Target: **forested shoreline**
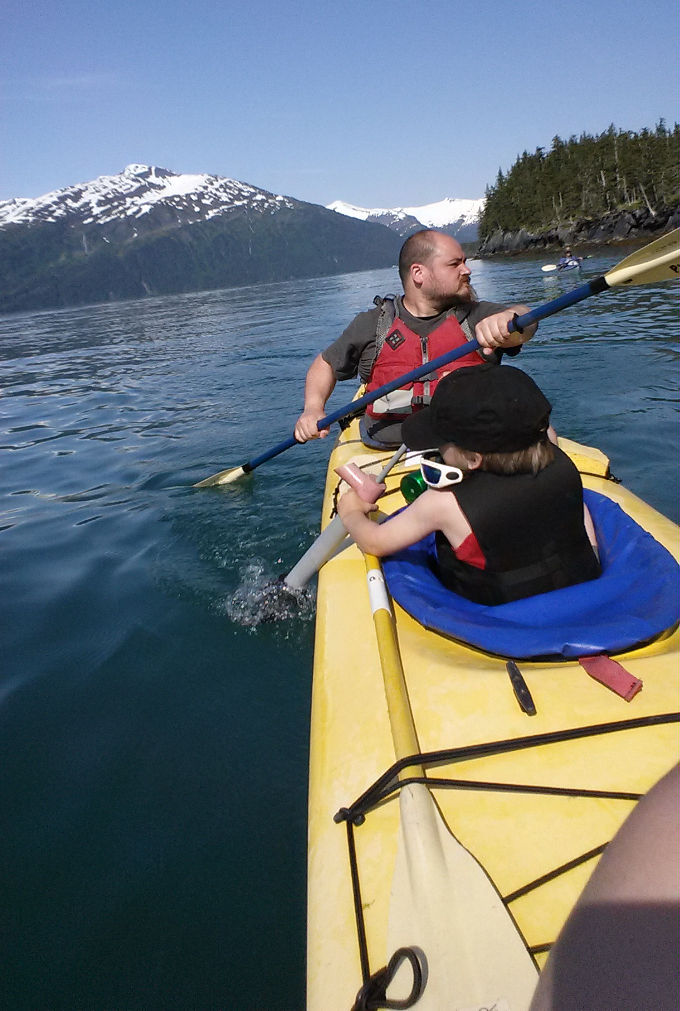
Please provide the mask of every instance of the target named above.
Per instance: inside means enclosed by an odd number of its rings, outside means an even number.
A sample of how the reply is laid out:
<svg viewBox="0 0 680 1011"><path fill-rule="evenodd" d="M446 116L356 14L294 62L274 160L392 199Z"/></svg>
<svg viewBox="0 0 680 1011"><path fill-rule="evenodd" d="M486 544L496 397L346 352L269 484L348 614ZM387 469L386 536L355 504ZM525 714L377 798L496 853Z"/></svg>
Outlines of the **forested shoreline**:
<svg viewBox="0 0 680 1011"><path fill-rule="evenodd" d="M639 133L619 130L612 124L603 134L574 136L565 141L556 135L549 150L538 148L532 155L525 151L505 175L500 169L494 185L487 188L485 208L480 221L480 254L504 252L576 242L602 242L625 239L660 231L677 223L680 189L678 157L680 129L677 123L670 130L661 119L653 130L643 129Z"/></svg>

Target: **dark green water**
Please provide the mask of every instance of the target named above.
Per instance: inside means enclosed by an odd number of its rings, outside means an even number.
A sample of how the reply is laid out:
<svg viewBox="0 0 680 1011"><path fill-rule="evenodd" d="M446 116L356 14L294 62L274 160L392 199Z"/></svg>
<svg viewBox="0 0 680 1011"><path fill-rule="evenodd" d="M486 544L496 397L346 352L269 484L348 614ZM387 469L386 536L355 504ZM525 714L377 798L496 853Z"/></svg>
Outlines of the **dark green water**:
<svg viewBox="0 0 680 1011"><path fill-rule="evenodd" d="M2 565L0 707L0 886L3 932L0 1007L11 1009L298 1009L304 1006L304 966L307 739L313 644L313 599L271 623L257 624L268 579L291 568L317 533L328 441L294 448L247 479L219 490L195 491L190 484L226 466L239 464L288 437L301 404L303 375L314 354L378 293L398 289L395 271L0 318L1 410L0 547ZM558 432L603 448L627 485L676 521L678 476L677 289L671 285L611 292L545 322L520 360L552 399ZM540 304L581 279L547 279L535 259L473 264L480 297ZM587 260L587 277L604 271L623 253ZM332 408L351 400L352 383L334 393Z"/></svg>

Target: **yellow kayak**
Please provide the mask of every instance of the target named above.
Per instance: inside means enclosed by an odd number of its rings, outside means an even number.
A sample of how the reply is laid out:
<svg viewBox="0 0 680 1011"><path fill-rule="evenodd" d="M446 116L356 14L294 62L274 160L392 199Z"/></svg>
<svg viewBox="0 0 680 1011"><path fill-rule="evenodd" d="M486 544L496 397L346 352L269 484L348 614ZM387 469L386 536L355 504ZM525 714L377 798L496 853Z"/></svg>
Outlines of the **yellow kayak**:
<svg viewBox="0 0 680 1011"><path fill-rule="evenodd" d="M644 604L629 618L626 600L587 606L575 629L565 629L562 646L510 627L487 612L479 621L464 613L451 626L449 608L437 601L412 602L413 565L365 558L351 542L328 561L319 573L311 727L308 869L308 1008L312 1011L389 1006L384 1000L402 1000L401 1007L516 1010L528 1008L538 975L561 928L606 846L640 798L678 761L678 614L662 580L677 579L678 527L610 478L608 460L598 450L559 440L581 472L586 491L638 532L644 551L651 550L639 589L660 604L656 630ZM363 447L355 420L341 435L330 459L321 526L330 523L341 482L334 468L352 462L367 473L378 474L390 455ZM379 509L387 514L405 505L399 484L413 463L400 461L391 471ZM550 635L561 621L538 614L545 595L537 598L534 624ZM605 652L614 662L602 673L585 658ZM600 635L610 636L614 649L598 646Z"/></svg>

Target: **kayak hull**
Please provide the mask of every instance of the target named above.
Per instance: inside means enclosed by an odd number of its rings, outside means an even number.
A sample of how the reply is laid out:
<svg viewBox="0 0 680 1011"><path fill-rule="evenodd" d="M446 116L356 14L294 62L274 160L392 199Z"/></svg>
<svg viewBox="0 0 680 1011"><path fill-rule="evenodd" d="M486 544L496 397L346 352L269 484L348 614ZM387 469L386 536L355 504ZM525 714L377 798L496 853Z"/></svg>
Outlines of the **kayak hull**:
<svg viewBox="0 0 680 1011"><path fill-rule="evenodd" d="M629 703L587 675L577 661L541 662L517 661L536 707L531 717L518 704L503 658L427 630L395 603L397 638L420 754L456 749L450 759L427 770L430 777L454 779L456 785L430 789L446 827L491 881L538 973L605 846L644 793L677 761L678 642L677 626L648 644L615 657L644 687ZM337 812L352 805L396 760L361 552L350 544L324 565L319 574L311 725L308 848L308 1009L351 1008L368 967L372 973L390 961L396 939L409 933L409 916L398 909L400 802L396 793L378 805L352 831L360 899L352 888L346 826L333 820ZM452 923L442 923L442 935L451 937L451 960L465 959L480 978L460 1005L474 1007L495 999L514 1009L529 1006L526 991L516 994L508 977L504 993L489 966L495 960L502 968L504 952L479 952L469 945L481 913L471 907L451 911ZM677 527L620 485L607 478L607 460L599 451L561 440L582 473L584 486L611 498L677 558ZM360 443L355 421L341 436L330 459L321 526L330 522L339 482L333 468L351 461L377 474L389 454L370 451ZM379 503L386 512L405 504L397 486L405 471L400 463L388 478L388 495ZM417 1008L442 1006L436 979L430 979ZM363 965L357 935L357 904L366 940Z"/></svg>

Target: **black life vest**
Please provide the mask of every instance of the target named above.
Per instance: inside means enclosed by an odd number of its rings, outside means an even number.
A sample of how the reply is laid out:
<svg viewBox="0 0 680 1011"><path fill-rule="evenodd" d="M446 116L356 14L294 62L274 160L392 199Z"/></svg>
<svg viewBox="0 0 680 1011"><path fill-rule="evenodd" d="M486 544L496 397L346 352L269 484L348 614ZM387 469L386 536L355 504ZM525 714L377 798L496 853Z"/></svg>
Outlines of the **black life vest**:
<svg viewBox="0 0 680 1011"><path fill-rule="evenodd" d="M452 312L426 337L421 337L408 327L403 320L396 316L389 327L383 341L379 345L365 392L370 393L406 373L435 358L467 343L469 339ZM480 364L483 360L477 352L471 352L463 357L431 373L414 383L408 383L399 388L410 392L410 397L401 399L394 408L379 402L367 406L366 413L375 418L381 418L387 413L395 420L402 419L429 403L438 381L446 374L460 367Z"/></svg>
<svg viewBox="0 0 680 1011"><path fill-rule="evenodd" d="M580 476L572 461L555 446L555 459L536 475L524 474L506 476L477 470L452 490L476 537L485 559L486 567L481 569L459 560L444 534L437 532L436 541L439 577L449 589L477 603L493 606L597 578L601 570L585 530L583 519L583 492Z"/></svg>

